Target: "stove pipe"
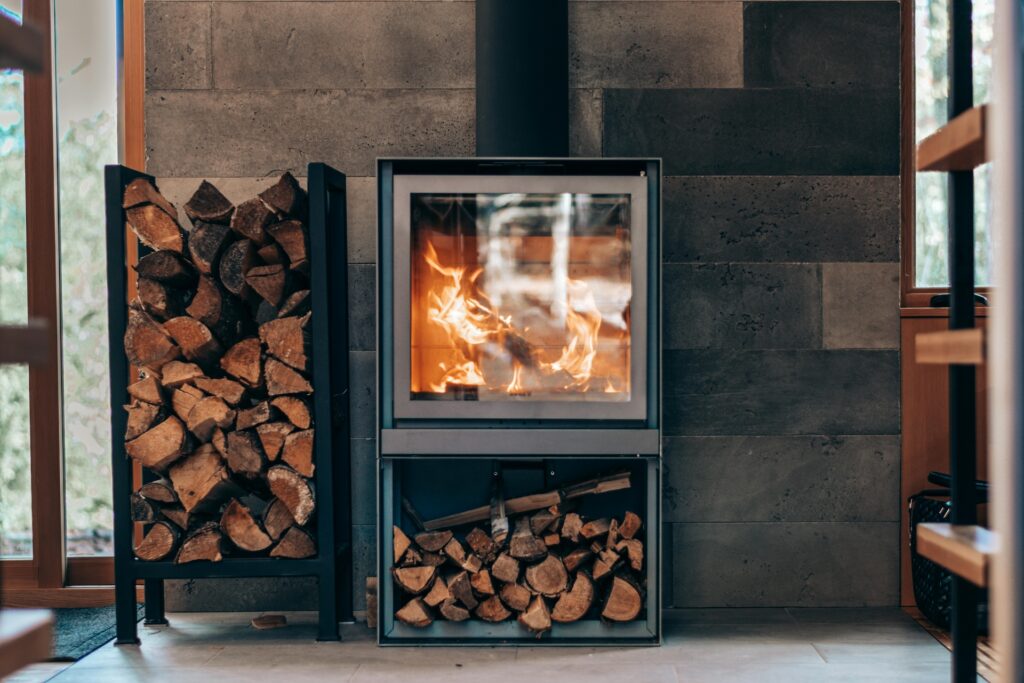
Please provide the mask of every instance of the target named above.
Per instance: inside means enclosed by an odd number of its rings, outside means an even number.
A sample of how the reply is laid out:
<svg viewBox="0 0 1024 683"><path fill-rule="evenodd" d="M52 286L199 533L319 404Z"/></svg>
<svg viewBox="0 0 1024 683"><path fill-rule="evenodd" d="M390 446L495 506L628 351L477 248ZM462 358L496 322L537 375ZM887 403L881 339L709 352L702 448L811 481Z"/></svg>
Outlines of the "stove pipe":
<svg viewBox="0 0 1024 683"><path fill-rule="evenodd" d="M569 82L568 77L568 0L476 0L476 149L479 157L568 157L569 138L568 119Z"/></svg>

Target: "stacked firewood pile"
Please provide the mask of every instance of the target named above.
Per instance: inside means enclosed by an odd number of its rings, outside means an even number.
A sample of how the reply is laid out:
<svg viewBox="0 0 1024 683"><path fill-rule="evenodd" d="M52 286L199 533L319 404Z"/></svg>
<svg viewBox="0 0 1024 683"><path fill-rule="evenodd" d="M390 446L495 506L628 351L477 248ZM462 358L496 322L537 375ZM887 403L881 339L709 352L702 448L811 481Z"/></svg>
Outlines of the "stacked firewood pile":
<svg viewBox="0 0 1024 683"><path fill-rule="evenodd" d="M396 526L393 530L394 556L393 581L405 596L397 601L396 619L413 627L427 627L436 619L460 622L474 617L487 622L500 622L513 618L537 636L551 629L553 622L566 623L588 618L620 622L631 621L640 615L645 591L644 544L640 536L642 519L628 510L622 518L586 519L572 510L576 497L629 487L628 473L592 480L568 489L506 501L503 509L524 514L507 518L492 505L423 524L425 530L410 537ZM450 521L453 528L491 516L490 533L477 525L461 536L438 526Z"/></svg>
<svg viewBox="0 0 1024 683"><path fill-rule="evenodd" d="M158 477L132 494L132 520L146 524L145 535L134 550L141 560L218 561L227 553L303 559L316 554L314 535L308 530L315 513L311 365L308 342L311 315L306 194L288 173L257 197L235 206L215 187L205 180L184 207L192 227L180 225L177 210L145 179L136 179L126 189L122 200L130 228L150 251L137 262L138 296L129 306L124 346L128 360L139 372L138 381L128 386L126 454Z"/></svg>

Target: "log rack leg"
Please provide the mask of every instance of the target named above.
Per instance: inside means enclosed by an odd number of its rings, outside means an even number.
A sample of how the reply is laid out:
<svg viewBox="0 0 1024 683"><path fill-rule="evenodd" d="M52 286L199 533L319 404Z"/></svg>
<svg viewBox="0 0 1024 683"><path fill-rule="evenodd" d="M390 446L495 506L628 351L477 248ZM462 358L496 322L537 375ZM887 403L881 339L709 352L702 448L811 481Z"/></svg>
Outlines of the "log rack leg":
<svg viewBox="0 0 1024 683"><path fill-rule="evenodd" d="M337 586L338 577L336 572L332 569L325 570L318 576L319 606L319 612L318 641L336 641L340 640L338 620Z"/></svg>
<svg viewBox="0 0 1024 683"><path fill-rule="evenodd" d="M164 591L164 581L161 579L146 579L144 583L145 615L144 625L167 625L168 622L165 616Z"/></svg>
<svg viewBox="0 0 1024 683"><path fill-rule="evenodd" d="M133 578L119 573L115 581L115 587L116 645L136 645L140 643L137 631L137 616L135 583Z"/></svg>

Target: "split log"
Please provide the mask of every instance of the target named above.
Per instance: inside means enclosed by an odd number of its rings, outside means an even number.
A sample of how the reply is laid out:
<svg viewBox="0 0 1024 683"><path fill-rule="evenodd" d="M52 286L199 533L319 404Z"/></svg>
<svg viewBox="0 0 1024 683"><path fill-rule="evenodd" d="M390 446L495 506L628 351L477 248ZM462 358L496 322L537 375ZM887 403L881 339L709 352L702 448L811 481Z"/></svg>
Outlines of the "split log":
<svg viewBox="0 0 1024 683"><path fill-rule="evenodd" d="M608 576L620 565L621 558L614 550L605 549L600 551L595 559L593 567L593 577L595 581L599 581Z"/></svg>
<svg viewBox="0 0 1024 683"><path fill-rule="evenodd" d="M197 270L205 275L211 275L217 272L218 261L225 248L230 244L232 238L230 229L225 225L209 222L200 221L195 223L194 227L188 237L188 253Z"/></svg>
<svg viewBox="0 0 1024 683"><path fill-rule="evenodd" d="M542 540L546 546L550 548L558 545L561 541L560 535L557 533L546 533L542 538Z"/></svg>
<svg viewBox="0 0 1024 683"><path fill-rule="evenodd" d="M284 301L278 309L278 317L295 316L300 316L310 311L310 290L309 289L299 290L287 296Z"/></svg>
<svg viewBox="0 0 1024 683"><path fill-rule="evenodd" d="M307 330L310 314L299 317L293 316L278 318L260 326L259 335L262 342L266 345L268 353L272 356L295 369L305 372L309 370L309 357L308 353L309 335Z"/></svg>
<svg viewBox="0 0 1024 683"><path fill-rule="evenodd" d="M281 247L287 255L290 269L306 273L309 269L306 232L303 223L293 220L276 223L268 227L269 234Z"/></svg>
<svg viewBox="0 0 1024 683"><path fill-rule="evenodd" d="M539 595L535 597L526 610L521 613L518 618L519 623L538 635L551 629L552 625L551 614L543 597Z"/></svg>
<svg viewBox="0 0 1024 683"><path fill-rule="evenodd" d="M499 597L506 606L515 611L521 612L527 609L533 596L530 590L520 584L514 583L506 583L500 590Z"/></svg>
<svg viewBox="0 0 1024 683"><path fill-rule="evenodd" d="M315 500L313 490L309 482L291 469L282 465L274 465L267 470L266 478L274 495L282 501L299 525L304 526L310 519L315 509Z"/></svg>
<svg viewBox="0 0 1024 683"><path fill-rule="evenodd" d="M281 538L287 530L293 526L295 521L285 505L279 500L274 498L266 508L263 515L263 526L269 536L275 541Z"/></svg>
<svg viewBox="0 0 1024 683"><path fill-rule="evenodd" d="M158 508L136 491L130 494L130 516L133 522L146 523L151 523L156 521L158 516Z"/></svg>
<svg viewBox="0 0 1024 683"><path fill-rule="evenodd" d="M163 398L159 383L154 375L149 375L129 385L127 389L129 396L138 400L158 405L163 403Z"/></svg>
<svg viewBox="0 0 1024 683"><path fill-rule="evenodd" d="M246 273L256 264L258 260L255 246L251 240L241 239L230 244L222 252L218 268L221 283L228 291L246 301L253 295L245 278Z"/></svg>
<svg viewBox="0 0 1024 683"><path fill-rule="evenodd" d="M307 477L312 477L315 471L314 456L314 429L309 429L288 434L285 438L283 449L281 453L281 460L292 467L298 473Z"/></svg>
<svg viewBox="0 0 1024 683"><path fill-rule="evenodd" d="M243 431L234 431L227 434L227 454L226 458L229 469L236 474L251 477L257 477L261 472L266 461L258 438L254 432L250 430Z"/></svg>
<svg viewBox="0 0 1024 683"><path fill-rule="evenodd" d="M275 184L258 194L259 198L277 213L286 216L294 217L301 220L305 219L307 212L307 197L305 192L290 172L285 172Z"/></svg>
<svg viewBox="0 0 1024 683"><path fill-rule="evenodd" d="M140 436L148 430L161 413L161 406L140 401L133 401L132 403L124 406L127 413L127 426L125 436L125 440L132 440Z"/></svg>
<svg viewBox="0 0 1024 683"><path fill-rule="evenodd" d="M423 565L422 558L422 554L417 549L410 547L406 552L400 564L404 567L420 566ZM433 565L424 565L427 566L435 566Z"/></svg>
<svg viewBox="0 0 1024 683"><path fill-rule="evenodd" d="M177 288L190 288L194 286L198 275L192 264L173 251L156 251L141 257L134 268L139 277L156 281Z"/></svg>
<svg viewBox="0 0 1024 683"><path fill-rule="evenodd" d="M155 501L166 504L173 504L178 502L177 496L169 480L165 478L161 478L144 484L139 489L139 494L149 500Z"/></svg>
<svg viewBox="0 0 1024 683"><path fill-rule="evenodd" d="M261 424L256 427L256 432L268 460L273 461L277 460L284 446L286 438L294 429L294 426L288 422L278 421Z"/></svg>
<svg viewBox="0 0 1024 683"><path fill-rule="evenodd" d="M446 601L454 599L444 580L438 579L433 581L430 589L424 597L424 602L431 607L436 607Z"/></svg>
<svg viewBox="0 0 1024 683"><path fill-rule="evenodd" d="M255 316L256 325L261 325L275 319L278 315L277 308L266 301L261 299L258 304Z"/></svg>
<svg viewBox="0 0 1024 683"><path fill-rule="evenodd" d="M271 405L281 411L290 422L298 429L308 429L312 422L310 409L308 404L303 398L296 396L281 396L271 401Z"/></svg>
<svg viewBox="0 0 1024 683"><path fill-rule="evenodd" d="M475 609L479 604L474 596L468 572L461 571L448 579L447 584L449 590L453 596L465 606L469 610Z"/></svg>
<svg viewBox="0 0 1024 683"><path fill-rule="evenodd" d="M609 521L603 518L586 522L580 530L580 535L584 537L586 540L591 541L607 534L609 530Z"/></svg>
<svg viewBox="0 0 1024 683"><path fill-rule="evenodd" d="M170 468L169 477L183 508L187 512L215 509L222 500L238 490L232 481L223 460L212 445L204 444Z"/></svg>
<svg viewBox="0 0 1024 683"><path fill-rule="evenodd" d="M495 623L503 621L510 617L511 613L505 606L497 596L493 596L479 604L475 612L476 616L481 619L488 622Z"/></svg>
<svg viewBox="0 0 1024 683"><path fill-rule="evenodd" d="M576 513L568 513L564 518L561 531L561 536L569 540L574 543L578 543L580 539L580 532L583 525L582 518Z"/></svg>
<svg viewBox="0 0 1024 683"><path fill-rule="evenodd" d="M472 588L478 595L485 596L490 596L495 595L495 590L490 573L487 569L483 569L471 575L470 580Z"/></svg>
<svg viewBox="0 0 1024 683"><path fill-rule="evenodd" d="M250 625L257 630L266 630L287 627L287 619L285 615L279 614L267 614L251 618Z"/></svg>
<svg viewBox="0 0 1024 683"><path fill-rule="evenodd" d="M156 188L148 179L139 177L131 181L124 191L123 195L122 208L127 209L146 204L152 204L158 207L173 218L177 219L177 210Z"/></svg>
<svg viewBox="0 0 1024 683"><path fill-rule="evenodd" d="M137 285L138 296L139 300L149 314L159 321L164 321L182 315L188 300L188 293L148 278L139 278Z"/></svg>
<svg viewBox="0 0 1024 683"><path fill-rule="evenodd" d="M240 403L245 393L245 388L239 383L233 380L224 378L214 379L204 377L195 379L194 383L197 388L207 393L222 399L227 403L233 406ZM269 418L269 407L266 411ZM238 429L243 429L246 427L238 427Z"/></svg>
<svg viewBox="0 0 1024 683"><path fill-rule="evenodd" d="M551 613L551 617L555 622L567 623L579 620L590 610L594 599L594 585L589 575L584 571L578 571L571 589L560 596Z"/></svg>
<svg viewBox="0 0 1024 683"><path fill-rule="evenodd" d="M366 582L366 618L367 628L376 629L378 618L378 585L376 577L367 577Z"/></svg>
<svg viewBox="0 0 1024 683"><path fill-rule="evenodd" d="M234 210L234 206L220 191L217 187L207 181L203 180L193 195L184 206L185 213L191 220L219 224L228 223Z"/></svg>
<svg viewBox="0 0 1024 683"><path fill-rule="evenodd" d="M267 239L266 228L274 218L272 213L263 202L258 199L251 199L237 205L230 221L230 228L241 236L261 245L266 243Z"/></svg>
<svg viewBox="0 0 1024 683"><path fill-rule="evenodd" d="M143 539L134 549L136 557L145 561L159 561L169 556L174 550L179 538L178 530L170 524L163 522L156 522L147 530Z"/></svg>
<svg viewBox="0 0 1024 683"><path fill-rule="evenodd" d="M530 524L531 530L534 534L539 536L560 517L557 506L553 506L546 509L541 510L530 516Z"/></svg>
<svg viewBox="0 0 1024 683"><path fill-rule="evenodd" d="M142 309L141 303L129 307L124 343L126 355L130 363L137 366L158 370L164 365L180 356L180 349L161 325Z"/></svg>
<svg viewBox="0 0 1024 683"><path fill-rule="evenodd" d="M624 552L628 555L630 566L633 571L640 572L643 566L644 550L643 544L640 540L633 538L621 540L615 548L620 552Z"/></svg>
<svg viewBox="0 0 1024 683"><path fill-rule="evenodd" d="M408 567L394 568L392 571L394 579L398 586L408 593L414 595L419 595L425 593L430 587L435 578L437 570L433 567L421 567Z"/></svg>
<svg viewBox="0 0 1024 683"><path fill-rule="evenodd" d="M439 567L445 564L447 560L446 556L440 553L427 552L423 552L420 554L421 558L420 563L424 565Z"/></svg>
<svg viewBox="0 0 1024 683"><path fill-rule="evenodd" d="M416 534L415 539L416 544L425 551L432 552L440 552L449 542L453 536L452 532L448 531L440 531L436 532L423 532Z"/></svg>
<svg viewBox="0 0 1024 683"><path fill-rule="evenodd" d="M164 327L180 348L184 356L189 360L196 361L203 364L210 364L221 356L222 350L218 341L204 324L189 316L180 316L164 322Z"/></svg>
<svg viewBox="0 0 1024 683"><path fill-rule="evenodd" d="M275 308L280 305L283 299L287 282L286 273L283 264L271 264L252 267L246 272L245 279L247 284L268 303Z"/></svg>
<svg viewBox="0 0 1024 683"><path fill-rule="evenodd" d="M236 499L232 499L226 507L220 519L220 526L223 533L235 546L244 551L255 552L264 550L272 545L273 541L269 535L260 527L249 508Z"/></svg>
<svg viewBox="0 0 1024 683"><path fill-rule="evenodd" d="M404 532L397 526L393 526L393 547L394 561L397 565L410 547L412 542Z"/></svg>
<svg viewBox="0 0 1024 683"><path fill-rule="evenodd" d="M514 558L527 561L534 561L545 557L548 553L546 545L532 533L528 517L521 517L517 521L515 530L510 537L509 546L509 554Z"/></svg>
<svg viewBox="0 0 1024 683"><path fill-rule="evenodd" d="M444 554L456 565L471 573L477 573L482 567L482 562L479 557L472 554L467 554L461 543L455 538L451 538L443 549Z"/></svg>
<svg viewBox="0 0 1024 683"><path fill-rule="evenodd" d="M219 428L215 428L211 438L211 443L217 452L221 457L226 459L228 451L227 446L227 441L225 432Z"/></svg>
<svg viewBox="0 0 1024 683"><path fill-rule="evenodd" d="M287 265L287 258L280 246L274 243L269 243L257 249L257 254L263 263L269 265L273 265L278 264L283 265Z"/></svg>
<svg viewBox="0 0 1024 683"><path fill-rule="evenodd" d="M619 522L615 519L611 519L605 542L606 547L614 548L620 539Z"/></svg>
<svg viewBox="0 0 1024 683"><path fill-rule="evenodd" d="M173 390L171 399L173 412L184 422L187 422L190 414L195 405L205 396L202 392L195 388L185 384L181 389Z"/></svg>
<svg viewBox="0 0 1024 683"><path fill-rule="evenodd" d="M144 204L127 209L126 214L128 223L132 230L143 244L155 250L166 250L182 254L184 242L182 231L176 219L155 204Z"/></svg>
<svg viewBox="0 0 1024 683"><path fill-rule="evenodd" d="M191 515L180 506L167 506L162 508L161 513L164 517L174 523L177 527L183 531L187 530L190 525Z"/></svg>
<svg viewBox="0 0 1024 683"><path fill-rule="evenodd" d="M269 403L265 401L260 401L251 407L238 410L235 428L239 430L245 430L265 423L270 420L271 414ZM242 385L238 385L240 389Z"/></svg>
<svg viewBox="0 0 1024 683"><path fill-rule="evenodd" d="M218 283L212 277L205 275L199 278L196 292L186 310L189 315L208 327L221 342L232 343L240 337L244 330L243 315L235 299Z"/></svg>
<svg viewBox="0 0 1024 683"><path fill-rule="evenodd" d="M188 434L182 421L174 416L170 416L141 435L125 444L126 453L145 467L162 472L184 454L188 443Z"/></svg>
<svg viewBox="0 0 1024 683"><path fill-rule="evenodd" d="M271 551L269 556L293 559L303 559L314 556L316 552L316 544L311 534L303 529L293 526L287 530L282 538Z"/></svg>
<svg viewBox="0 0 1024 683"><path fill-rule="evenodd" d="M519 562L506 553L500 554L491 567L491 574L500 581L507 583L514 583L518 581L520 568Z"/></svg>
<svg viewBox="0 0 1024 683"><path fill-rule="evenodd" d="M194 363L178 361L174 360L167 363L161 369L161 383L166 388L177 388L204 376L202 369Z"/></svg>
<svg viewBox="0 0 1024 683"><path fill-rule="evenodd" d="M587 560L592 556L592 552L587 548L575 548L565 555L562 559L564 565L568 571L575 572Z"/></svg>
<svg viewBox="0 0 1024 683"><path fill-rule="evenodd" d="M483 560L484 563L489 564L494 562L499 549L489 535L480 528L473 528L466 536L466 541L474 553Z"/></svg>
<svg viewBox="0 0 1024 683"><path fill-rule="evenodd" d="M525 571L525 577L529 586L539 593L548 597L557 597L566 589L568 582L568 574L565 567L557 556L550 554L540 563L528 566Z"/></svg>
<svg viewBox="0 0 1024 683"><path fill-rule="evenodd" d="M308 380L295 370L273 358L267 358L265 366L265 374L267 393L272 396L301 393L310 393L314 390Z"/></svg>
<svg viewBox="0 0 1024 683"><path fill-rule="evenodd" d="M180 564L196 561L220 562L223 558L221 550L223 536L215 522L209 522L189 533L182 545L175 559L175 563Z"/></svg>
<svg viewBox="0 0 1024 683"><path fill-rule="evenodd" d="M434 621L422 599L417 597L412 599L404 606L395 613L395 617L400 621L408 625L419 628L423 628L428 626Z"/></svg>
<svg viewBox="0 0 1024 683"><path fill-rule="evenodd" d="M602 617L609 620L619 622L631 621L637 617L642 607L642 596L639 588L623 577L615 576L611 588L601 613Z"/></svg>
<svg viewBox="0 0 1024 683"><path fill-rule="evenodd" d="M619 532L623 539L633 539L642 526L642 521L640 517L634 513L627 511L622 522L619 526Z"/></svg>
<svg viewBox="0 0 1024 683"><path fill-rule="evenodd" d="M188 430L202 442L209 442L212 437L213 430L218 427L222 429L232 427L237 413L227 405L221 397L209 396L198 401L193 407L189 414L188 421Z"/></svg>
<svg viewBox="0 0 1024 683"><path fill-rule="evenodd" d="M470 612L466 609L457 605L453 599L444 601L439 610L444 618L450 621L457 622L468 620L470 617Z"/></svg>
<svg viewBox="0 0 1024 683"><path fill-rule="evenodd" d="M253 388L262 386L261 346L258 338L253 337L239 341L226 351L220 361L221 368L227 373L248 387Z"/></svg>

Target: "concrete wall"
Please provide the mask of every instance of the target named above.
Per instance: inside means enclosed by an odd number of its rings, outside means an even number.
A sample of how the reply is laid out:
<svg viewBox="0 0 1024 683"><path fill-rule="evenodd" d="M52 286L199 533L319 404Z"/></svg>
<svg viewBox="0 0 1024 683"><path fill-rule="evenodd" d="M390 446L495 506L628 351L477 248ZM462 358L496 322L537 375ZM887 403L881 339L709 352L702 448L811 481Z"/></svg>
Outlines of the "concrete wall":
<svg viewBox="0 0 1024 683"><path fill-rule="evenodd" d="M666 529L672 555L671 596L676 606L883 605L897 603L899 429L898 278L899 5L892 1L787 2L594 0L571 2L572 146L576 155L658 155L665 160L665 313ZM309 160L326 161L350 175L353 443L357 583L373 568L373 386L374 158L389 155L471 155L474 149L474 7L473 2L397 1L146 0L148 168L180 199L203 177L221 179L230 196L242 197L285 168L300 174ZM194 583L175 586L168 601L173 609L311 605L307 585L250 582L232 587Z"/></svg>

